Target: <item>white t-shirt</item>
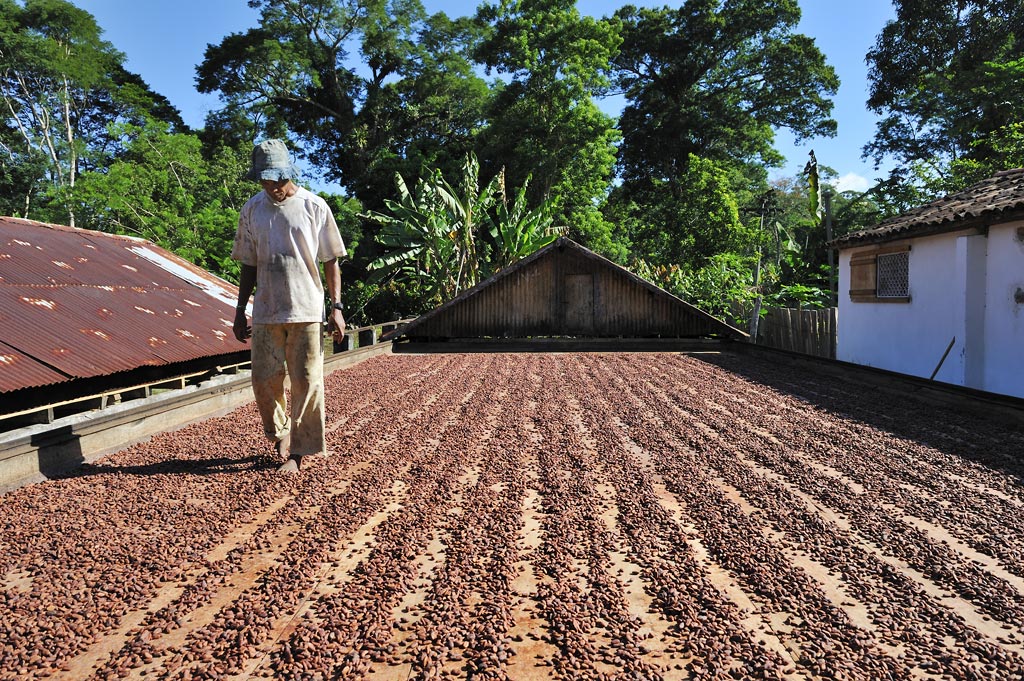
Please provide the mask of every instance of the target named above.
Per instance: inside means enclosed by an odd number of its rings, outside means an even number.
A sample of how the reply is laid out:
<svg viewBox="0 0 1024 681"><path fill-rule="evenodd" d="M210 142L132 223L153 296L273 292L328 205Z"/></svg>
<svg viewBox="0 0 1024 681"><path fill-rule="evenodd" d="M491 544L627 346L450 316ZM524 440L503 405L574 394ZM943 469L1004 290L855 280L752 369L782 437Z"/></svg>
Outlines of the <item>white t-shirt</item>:
<svg viewBox="0 0 1024 681"><path fill-rule="evenodd" d="M275 203L265 191L261 191L246 202L242 209L231 256L242 263L258 268L252 319L253 324L320 322L324 319L324 291L320 268L321 263L347 254L332 212L323 199L302 187L297 187L297 192L281 203Z"/></svg>

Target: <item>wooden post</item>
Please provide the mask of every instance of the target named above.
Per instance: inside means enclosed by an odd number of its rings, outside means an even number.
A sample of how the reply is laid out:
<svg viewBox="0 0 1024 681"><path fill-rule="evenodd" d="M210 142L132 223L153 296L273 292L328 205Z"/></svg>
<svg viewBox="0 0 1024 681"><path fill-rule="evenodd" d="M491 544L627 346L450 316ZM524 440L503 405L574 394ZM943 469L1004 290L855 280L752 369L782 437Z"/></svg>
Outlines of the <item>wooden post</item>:
<svg viewBox="0 0 1024 681"><path fill-rule="evenodd" d="M838 308L833 306L830 310L830 359L837 359L838 322Z"/></svg>
<svg viewBox="0 0 1024 681"><path fill-rule="evenodd" d="M817 326L818 318L817 310L804 310L806 316L805 333L807 339L805 343L806 350L806 354L812 355L816 355L819 335Z"/></svg>
<svg viewBox="0 0 1024 681"><path fill-rule="evenodd" d="M784 326L783 330L785 335L782 343L783 349L791 351L795 349L793 341L794 333L794 322L792 312L792 310L788 308L782 308L783 314Z"/></svg>
<svg viewBox="0 0 1024 681"><path fill-rule="evenodd" d="M835 282L834 250L830 243L832 239L831 190L827 189L823 192L825 215L826 243L830 245L827 246L827 255L829 275L829 287L828 304L835 307L837 294Z"/></svg>

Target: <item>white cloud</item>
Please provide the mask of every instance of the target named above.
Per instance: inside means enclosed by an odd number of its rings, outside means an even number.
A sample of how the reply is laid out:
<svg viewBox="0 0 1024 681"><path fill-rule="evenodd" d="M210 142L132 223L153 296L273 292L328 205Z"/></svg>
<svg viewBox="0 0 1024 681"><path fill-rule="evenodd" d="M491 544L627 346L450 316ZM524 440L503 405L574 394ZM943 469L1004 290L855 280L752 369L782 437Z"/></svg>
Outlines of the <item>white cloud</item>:
<svg viewBox="0 0 1024 681"><path fill-rule="evenodd" d="M858 192L865 192L870 186L870 182L865 178L855 173L851 172L833 181L832 184L837 192L853 191Z"/></svg>

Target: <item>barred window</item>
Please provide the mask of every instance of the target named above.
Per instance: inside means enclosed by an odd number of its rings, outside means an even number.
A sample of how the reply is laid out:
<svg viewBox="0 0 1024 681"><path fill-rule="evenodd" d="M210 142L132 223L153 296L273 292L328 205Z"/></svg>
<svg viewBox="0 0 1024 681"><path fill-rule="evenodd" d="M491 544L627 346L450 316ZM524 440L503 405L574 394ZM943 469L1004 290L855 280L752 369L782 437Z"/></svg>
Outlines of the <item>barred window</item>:
<svg viewBox="0 0 1024 681"><path fill-rule="evenodd" d="M876 297L881 298L904 298L909 297L909 251L877 255L877 270Z"/></svg>

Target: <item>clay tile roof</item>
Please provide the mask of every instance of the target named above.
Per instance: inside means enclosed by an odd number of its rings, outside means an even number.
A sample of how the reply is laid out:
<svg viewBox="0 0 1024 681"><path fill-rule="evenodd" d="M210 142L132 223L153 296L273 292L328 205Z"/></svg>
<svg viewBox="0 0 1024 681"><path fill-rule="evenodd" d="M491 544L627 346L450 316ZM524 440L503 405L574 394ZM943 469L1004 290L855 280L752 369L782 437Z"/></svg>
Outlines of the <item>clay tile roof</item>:
<svg viewBox="0 0 1024 681"><path fill-rule="evenodd" d="M946 196L900 215L887 219L873 227L855 232L833 240L832 245L839 248L877 243L946 232L1024 218L1024 167L1003 171L961 191Z"/></svg>

